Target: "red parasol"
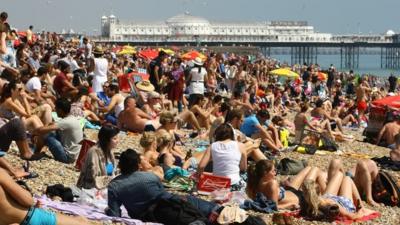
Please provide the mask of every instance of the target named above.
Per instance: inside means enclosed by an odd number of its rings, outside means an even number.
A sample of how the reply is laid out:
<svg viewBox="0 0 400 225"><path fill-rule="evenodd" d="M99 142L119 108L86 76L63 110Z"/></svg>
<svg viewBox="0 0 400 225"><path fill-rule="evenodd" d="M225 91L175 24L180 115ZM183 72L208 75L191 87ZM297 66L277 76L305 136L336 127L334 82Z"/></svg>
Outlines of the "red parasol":
<svg viewBox="0 0 400 225"><path fill-rule="evenodd" d="M392 96L383 98L372 102L373 105L380 107L384 107L386 106L400 110L400 96L398 95L396 96Z"/></svg>
<svg viewBox="0 0 400 225"><path fill-rule="evenodd" d="M157 57L159 53L159 51L154 49L146 49L141 51L140 51L138 55L140 57L147 59L151 59L151 60Z"/></svg>

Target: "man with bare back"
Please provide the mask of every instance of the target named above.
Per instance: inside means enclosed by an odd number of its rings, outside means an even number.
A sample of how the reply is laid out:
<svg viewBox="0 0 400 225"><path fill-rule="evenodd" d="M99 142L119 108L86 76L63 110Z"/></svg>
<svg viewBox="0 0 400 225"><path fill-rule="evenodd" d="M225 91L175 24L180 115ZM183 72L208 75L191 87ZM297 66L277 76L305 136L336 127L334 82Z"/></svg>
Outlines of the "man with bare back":
<svg viewBox="0 0 400 225"><path fill-rule="evenodd" d="M378 137L376 144L379 145L380 145L391 148L393 149L395 145L395 136L400 133L400 118L398 115L395 120L396 121L390 122L388 123L383 126L380 131Z"/></svg>
<svg viewBox="0 0 400 225"><path fill-rule="evenodd" d="M159 126L159 125L158 121L152 120L151 116L136 107L136 100L132 97L127 97L124 102L124 106L125 108L120 114L118 118L118 126L120 129L135 132L151 131L155 131Z"/></svg>
<svg viewBox="0 0 400 225"><path fill-rule="evenodd" d="M365 78L361 78L359 86L358 86L356 91L357 101L357 107L359 115L358 121L360 125L360 123L361 121L364 116L366 109L367 111L368 103L367 105L368 98L367 93L371 91L371 89Z"/></svg>

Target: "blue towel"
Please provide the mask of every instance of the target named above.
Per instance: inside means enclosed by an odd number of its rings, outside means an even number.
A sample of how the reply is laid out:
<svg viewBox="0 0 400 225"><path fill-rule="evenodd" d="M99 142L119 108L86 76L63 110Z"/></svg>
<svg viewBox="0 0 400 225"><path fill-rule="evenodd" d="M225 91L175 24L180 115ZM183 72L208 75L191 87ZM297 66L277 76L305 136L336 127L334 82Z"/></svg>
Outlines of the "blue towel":
<svg viewBox="0 0 400 225"><path fill-rule="evenodd" d="M260 212L269 213L273 213L274 211L278 211L276 202L273 201L268 199L267 198L264 194L260 193L258 193L256 194L256 198L253 202L253 200L245 200L245 201L241 206L240 204L240 208L247 210L254 210Z"/></svg>

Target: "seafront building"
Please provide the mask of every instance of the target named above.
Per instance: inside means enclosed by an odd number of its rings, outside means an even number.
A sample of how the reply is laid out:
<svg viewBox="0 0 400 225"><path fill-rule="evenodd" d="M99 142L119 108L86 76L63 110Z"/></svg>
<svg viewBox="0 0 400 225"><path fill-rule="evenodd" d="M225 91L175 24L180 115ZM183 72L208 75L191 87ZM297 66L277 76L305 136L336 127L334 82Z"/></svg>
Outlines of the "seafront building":
<svg viewBox="0 0 400 225"><path fill-rule="evenodd" d="M309 25L304 21L272 21L245 23L221 22L211 22L204 18L193 16L188 13L184 13L170 18L165 21L153 22L141 22L135 21L125 22L119 21L115 15L105 16L101 17L101 33L103 38L117 41L122 40L126 41L165 42L235 42L239 43L260 42L303 42L326 42L332 40L332 34L315 32L314 27Z"/></svg>

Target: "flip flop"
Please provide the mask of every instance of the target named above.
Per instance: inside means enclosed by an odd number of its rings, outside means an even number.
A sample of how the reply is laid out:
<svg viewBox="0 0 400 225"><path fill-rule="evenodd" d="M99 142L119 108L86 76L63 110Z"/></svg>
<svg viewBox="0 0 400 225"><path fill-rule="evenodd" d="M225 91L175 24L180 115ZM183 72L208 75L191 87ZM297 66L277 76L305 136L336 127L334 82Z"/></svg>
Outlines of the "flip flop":
<svg viewBox="0 0 400 225"><path fill-rule="evenodd" d="M33 172L28 172L28 175L27 175L23 177L22 178L26 180L29 179L33 179L39 177L39 175L37 173Z"/></svg>

